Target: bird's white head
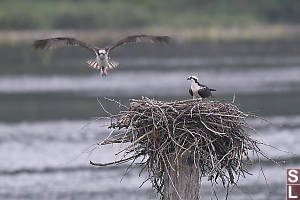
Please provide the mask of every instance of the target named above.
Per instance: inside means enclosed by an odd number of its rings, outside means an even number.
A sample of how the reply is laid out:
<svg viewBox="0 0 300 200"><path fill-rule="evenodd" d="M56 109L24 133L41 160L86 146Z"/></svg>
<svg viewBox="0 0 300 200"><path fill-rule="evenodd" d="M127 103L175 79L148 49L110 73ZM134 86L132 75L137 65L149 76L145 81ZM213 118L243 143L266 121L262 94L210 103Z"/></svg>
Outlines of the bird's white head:
<svg viewBox="0 0 300 200"><path fill-rule="evenodd" d="M105 59L106 55L106 51L103 49L100 49L99 52L98 50L99 56L101 60Z"/></svg>
<svg viewBox="0 0 300 200"><path fill-rule="evenodd" d="M191 76L187 78L187 80L194 81L194 82L198 82L198 78L195 76Z"/></svg>

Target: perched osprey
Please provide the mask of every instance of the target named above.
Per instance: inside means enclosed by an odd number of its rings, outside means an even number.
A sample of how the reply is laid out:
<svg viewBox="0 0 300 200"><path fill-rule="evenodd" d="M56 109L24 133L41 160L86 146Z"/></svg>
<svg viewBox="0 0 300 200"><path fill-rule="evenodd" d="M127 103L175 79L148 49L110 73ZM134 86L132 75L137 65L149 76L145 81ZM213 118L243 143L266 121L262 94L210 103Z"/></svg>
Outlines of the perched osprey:
<svg viewBox="0 0 300 200"><path fill-rule="evenodd" d="M190 76L187 80L190 80L191 82L191 88L189 90L190 95L194 98L194 97L207 98L211 96L212 96L211 91L217 91L214 89L209 88L205 85L201 84L198 82L198 78L194 76Z"/></svg>
<svg viewBox="0 0 300 200"><path fill-rule="evenodd" d="M64 37L50 38L48 39L36 40L33 45L35 49L48 49L65 46L78 46L83 47L95 53L97 58L86 61L89 66L96 69L101 70L101 75L106 76L108 70L117 68L119 65L119 63L112 60L109 56L109 52L113 49L124 44L133 43L145 42L154 43L156 42L161 43L168 43L170 39L168 36L163 36L141 35L132 35L110 44L103 48L99 48L82 41L80 41L74 38Z"/></svg>

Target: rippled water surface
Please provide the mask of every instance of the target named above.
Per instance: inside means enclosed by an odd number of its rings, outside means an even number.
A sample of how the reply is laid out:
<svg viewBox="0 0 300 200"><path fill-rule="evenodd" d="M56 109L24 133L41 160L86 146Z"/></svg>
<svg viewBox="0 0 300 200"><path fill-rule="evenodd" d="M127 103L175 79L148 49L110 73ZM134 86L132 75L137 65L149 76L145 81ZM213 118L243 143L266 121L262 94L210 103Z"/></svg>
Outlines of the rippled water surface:
<svg viewBox="0 0 300 200"><path fill-rule="evenodd" d="M121 63L120 69L109 73L108 77L102 78L97 71L88 68L83 64L86 58L93 56L76 49L64 49L49 53L26 51L26 46L20 46L1 48L0 87L0 199L150 199L157 199L149 182L139 188L145 179L144 173L139 178L139 168L135 168L125 175L127 165L113 167L97 168L89 166L89 160L106 162L115 160L114 153L121 147L117 145L103 147L92 151L95 143L105 138L109 133L105 126L109 122L96 118L107 114L100 107L99 101L112 113L118 112L119 107L108 101L104 97L113 98L127 105L130 98L151 97L163 100L183 99L190 98L188 92L189 84L186 79L189 75L197 75L202 82L217 90L214 98L230 102L235 94L236 102L243 111L250 112L265 118L270 122L249 118L249 122L257 131L253 137L278 148L280 151L270 147L262 148L272 158L287 161L280 166L266 160L261 163L263 174L259 164L255 164L249 169L252 174L240 180L239 187L235 187L230 194L230 199L285 199L285 167L300 167L300 48L296 43L278 41L273 43L230 43L176 44L171 48L146 46L131 47L118 50L113 58ZM202 195L206 200L211 194L210 184L205 179L202 188ZM220 188L219 195L221 199L224 191Z"/></svg>

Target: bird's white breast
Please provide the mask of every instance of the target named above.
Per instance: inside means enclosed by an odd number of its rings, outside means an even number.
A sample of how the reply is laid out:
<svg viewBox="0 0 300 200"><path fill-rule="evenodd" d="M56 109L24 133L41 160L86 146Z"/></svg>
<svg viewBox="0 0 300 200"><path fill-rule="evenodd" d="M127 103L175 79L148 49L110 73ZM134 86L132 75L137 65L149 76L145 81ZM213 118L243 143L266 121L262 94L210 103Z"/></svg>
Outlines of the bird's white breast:
<svg viewBox="0 0 300 200"><path fill-rule="evenodd" d="M192 82L191 87L192 91L195 92L193 91L198 91L200 88L200 86L196 83Z"/></svg>
<svg viewBox="0 0 300 200"><path fill-rule="evenodd" d="M199 90L204 88L200 86L196 83L194 82L193 81L191 85L191 89L192 91L194 96L199 96L198 91Z"/></svg>
<svg viewBox="0 0 300 200"><path fill-rule="evenodd" d="M100 66L105 67L109 66L108 65L108 60L106 59L101 60L100 58Z"/></svg>
<svg viewBox="0 0 300 200"><path fill-rule="evenodd" d="M102 59L99 59L101 58L97 56L97 60L99 64L100 67L108 67L108 57L106 54L105 57L102 61Z"/></svg>

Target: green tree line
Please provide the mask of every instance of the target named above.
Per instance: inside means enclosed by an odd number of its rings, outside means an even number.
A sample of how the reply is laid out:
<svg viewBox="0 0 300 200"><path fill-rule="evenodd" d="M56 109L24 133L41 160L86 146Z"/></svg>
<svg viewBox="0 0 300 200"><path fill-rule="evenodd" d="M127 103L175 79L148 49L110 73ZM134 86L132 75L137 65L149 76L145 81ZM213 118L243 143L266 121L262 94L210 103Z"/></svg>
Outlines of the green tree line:
<svg viewBox="0 0 300 200"><path fill-rule="evenodd" d="M272 23L296 24L300 22L300 1L296 0L85 0L28 0L24 1L16 0L0 0L0 29L4 30L37 29L88 29L111 28L129 28L155 26L190 27L204 25L231 25L233 24L242 25Z"/></svg>

